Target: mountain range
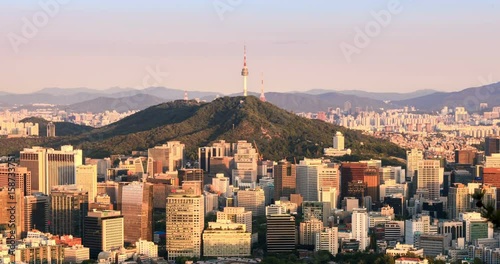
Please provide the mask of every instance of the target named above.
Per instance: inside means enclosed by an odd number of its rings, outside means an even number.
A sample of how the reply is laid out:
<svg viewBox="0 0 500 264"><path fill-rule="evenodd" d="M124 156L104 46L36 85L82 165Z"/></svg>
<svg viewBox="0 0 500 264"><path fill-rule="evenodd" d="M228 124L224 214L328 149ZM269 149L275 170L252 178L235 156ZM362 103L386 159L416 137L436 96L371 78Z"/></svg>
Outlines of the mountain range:
<svg viewBox="0 0 500 264"><path fill-rule="evenodd" d="M279 160L284 158L321 157L323 148L332 146L332 136L339 130L345 135L346 147L353 149L353 156L344 159L381 158L387 163L397 163L395 158L402 158L406 155L404 150L392 143L369 136L357 131L351 130L322 121L303 118L267 102L262 102L254 96L246 97L222 97L207 103L190 100L180 100L159 104L138 112L110 125L88 131L83 129L75 135L50 138L0 139L0 155L16 153L24 147L35 145L58 147L65 144L71 144L84 150L84 155L88 157L104 157L113 154L128 154L135 150L144 150L174 140L178 140L186 144L186 153L190 159L196 158L198 147L207 145L217 140L224 139L230 142L245 140L256 144L265 159Z"/></svg>
<svg viewBox="0 0 500 264"><path fill-rule="evenodd" d="M500 99L500 83L494 83L486 86L468 88L457 92L440 92L433 90L421 90L409 93L387 93L367 92L358 90L333 91L321 89L315 89L304 92L290 92L286 93L270 92L266 93L266 100L284 109L295 112L312 112L325 111L330 107L344 109L345 102L350 102L351 109L359 108L372 110L398 108L406 106L413 106L422 111L436 111L445 106L453 107L458 106L464 106L470 111L478 111L480 103L488 103L489 107L499 105ZM148 107L164 102L182 99L184 98L184 91L176 89L161 87L151 87L141 90L130 88L123 88L115 87L104 90L100 90L85 88L46 88L31 94L18 94L0 93L0 106L23 105L19 107L30 109L30 105L40 103L57 105L59 109L64 109L77 112L103 112L107 110L116 110L120 112L125 112L131 110L142 110ZM212 101L220 94L213 92L188 91L188 98L197 98L202 101ZM242 93L235 93L228 96L238 96ZM258 97L259 93L248 93Z"/></svg>

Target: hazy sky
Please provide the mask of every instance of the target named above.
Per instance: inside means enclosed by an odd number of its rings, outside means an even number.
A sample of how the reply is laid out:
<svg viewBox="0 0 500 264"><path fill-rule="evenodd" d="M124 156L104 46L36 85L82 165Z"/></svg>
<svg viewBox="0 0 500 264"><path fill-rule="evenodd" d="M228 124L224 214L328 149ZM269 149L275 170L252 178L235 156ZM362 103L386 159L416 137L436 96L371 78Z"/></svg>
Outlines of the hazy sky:
<svg viewBox="0 0 500 264"><path fill-rule="evenodd" d="M360 89L371 91L411 91L428 88L449 91L500 81L500 1L473 1L451 0L429 1L331 1L199 0L159 1L139 0L1 0L0 8L0 91L19 92L31 92L46 87L86 87L100 89L119 86L140 88L145 86L156 85L188 90L218 91L224 93L238 92L243 88L241 75L243 43L248 44L249 90L259 92L260 76L264 71L266 91L308 90L317 88L337 90ZM362 41L355 41L358 27L364 33L368 27L369 36ZM374 18L373 13L390 14L390 22L387 16L380 15L382 20ZM45 8L41 2L62 3ZM342 46L352 53L348 60Z"/></svg>

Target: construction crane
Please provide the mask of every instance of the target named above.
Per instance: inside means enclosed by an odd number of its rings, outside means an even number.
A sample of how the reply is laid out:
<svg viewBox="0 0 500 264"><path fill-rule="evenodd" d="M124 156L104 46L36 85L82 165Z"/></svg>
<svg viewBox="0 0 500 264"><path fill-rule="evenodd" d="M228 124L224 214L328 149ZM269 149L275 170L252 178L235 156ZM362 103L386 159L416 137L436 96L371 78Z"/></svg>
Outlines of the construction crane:
<svg viewBox="0 0 500 264"><path fill-rule="evenodd" d="M263 160L263 156L260 152L258 148L258 146L255 140L253 140L253 142L257 151L259 161L262 161Z"/></svg>

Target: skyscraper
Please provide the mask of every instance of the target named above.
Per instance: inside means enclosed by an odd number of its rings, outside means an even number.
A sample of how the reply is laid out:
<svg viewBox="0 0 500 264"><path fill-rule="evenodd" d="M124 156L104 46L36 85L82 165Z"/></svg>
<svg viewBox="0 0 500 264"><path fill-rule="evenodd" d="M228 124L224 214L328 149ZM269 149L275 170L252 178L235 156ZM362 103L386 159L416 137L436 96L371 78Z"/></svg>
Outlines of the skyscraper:
<svg viewBox="0 0 500 264"><path fill-rule="evenodd" d="M485 138L485 155L488 156L489 156L494 153L500 153L500 137L497 136L497 137L490 136Z"/></svg>
<svg viewBox="0 0 500 264"><path fill-rule="evenodd" d="M431 199L432 200L440 198L440 181L443 177L444 172L444 168L442 168L439 160L420 160L417 164L417 189L424 189L428 190L428 197L424 197L427 199Z"/></svg>
<svg viewBox="0 0 500 264"><path fill-rule="evenodd" d="M232 171L232 184L236 186L238 182L236 181L237 177L241 183L256 183L257 179L257 171L259 155L256 149L251 145L253 144L243 140L239 140L238 142L233 145L234 155L234 163L235 167Z"/></svg>
<svg viewBox="0 0 500 264"><path fill-rule="evenodd" d="M70 145L64 145L60 150L48 149L40 147L26 148L20 153L20 165L26 167L31 173L31 177L32 191L38 191L49 195L52 186L60 185L75 184L75 179L76 167L82 164L83 155L81 150L75 149Z"/></svg>
<svg viewBox="0 0 500 264"><path fill-rule="evenodd" d="M33 195L24 197L24 214L25 223L24 231L31 231L32 229L36 229L42 232L50 232L48 224L50 217L50 201L49 196L42 193L34 193Z"/></svg>
<svg viewBox="0 0 500 264"><path fill-rule="evenodd" d="M173 260L178 257L182 256L195 257L200 257L201 253L202 234L204 227L204 197L201 195L191 195L179 193L168 196L166 206L166 245L168 257L169 260Z"/></svg>
<svg viewBox="0 0 500 264"><path fill-rule="evenodd" d="M84 218L87 214L88 210L88 194L81 186L71 185L61 185L59 186L53 186L50 194L51 206L51 226L50 224L51 233L58 235L66 235L70 234L80 238L83 233L83 226Z"/></svg>
<svg viewBox="0 0 500 264"><path fill-rule="evenodd" d="M184 162L184 151L185 145L178 141L170 141L160 146L156 146L153 148L149 148L148 152L147 173L152 176L156 174L167 172L171 172L175 171L183 166Z"/></svg>
<svg viewBox="0 0 500 264"><path fill-rule="evenodd" d="M325 250L329 252L333 255L335 256L338 252L338 246L339 248L338 242L339 238L338 237L338 227L330 227L332 228L325 227L327 228L323 228L320 232L316 234L315 251Z"/></svg>
<svg viewBox="0 0 500 264"><path fill-rule="evenodd" d="M88 204L93 203L97 194L97 165L81 165L76 167L76 175L75 184L83 187L84 190L88 192Z"/></svg>
<svg viewBox="0 0 500 264"><path fill-rule="evenodd" d="M274 200L279 201L281 197L285 197L290 198L290 194L296 193L296 165L286 161L287 160L283 160L278 163L279 164L274 166Z"/></svg>
<svg viewBox="0 0 500 264"><path fill-rule="evenodd" d="M411 149L413 150L409 150L406 152L407 168L407 175L412 179L418 167L418 162L424 159L423 153L421 150L415 149Z"/></svg>
<svg viewBox="0 0 500 264"><path fill-rule="evenodd" d="M134 243L142 239L152 241L153 239L153 231L152 227L153 219L152 215L153 213L153 185L149 183L137 182L133 182L130 184L122 187L122 199L121 208L124 219L124 242Z"/></svg>
<svg viewBox="0 0 500 264"><path fill-rule="evenodd" d="M317 201L321 200L320 195L321 195L320 190L322 189L326 190L332 188L339 190L340 186L340 173L337 165L331 164L325 164L319 159L308 159L306 158L297 165L297 192L303 197L305 201Z"/></svg>
<svg viewBox="0 0 500 264"><path fill-rule="evenodd" d="M455 183L454 185L450 187L449 191L448 200L448 214L449 212L448 219L458 219L460 213L467 212L470 208L470 199L468 187L463 184L459 183Z"/></svg>
<svg viewBox="0 0 500 264"><path fill-rule="evenodd" d="M10 174L14 174L15 182L15 187L21 190L23 194L27 196L31 195L32 191L31 180L31 172L25 167L19 166L11 167L6 163L2 163L4 164L0 164L0 187L5 187L9 186L9 178L13 178Z"/></svg>
<svg viewBox="0 0 500 264"><path fill-rule="evenodd" d="M107 211L95 211L89 212L84 221L84 233L82 240L84 246L90 248L90 255L91 259L97 259L98 254L102 251L107 251L119 249L124 246L124 221L123 217L119 211L114 211L111 210Z"/></svg>
<svg viewBox="0 0 500 264"><path fill-rule="evenodd" d="M247 96L247 77L249 72L248 71L246 57L246 46L244 46L244 61L243 68L241 72L241 74L243 77L243 96Z"/></svg>
<svg viewBox="0 0 500 264"><path fill-rule="evenodd" d="M364 173L367 168L367 163L351 162L343 162L341 165L341 195L342 199L346 197L354 196L349 194L349 182L364 182Z"/></svg>
<svg viewBox="0 0 500 264"><path fill-rule="evenodd" d="M299 228L299 243L302 245L315 245L316 241L316 236L323 228L323 221L315 218L314 217L309 220L304 221L300 223Z"/></svg>

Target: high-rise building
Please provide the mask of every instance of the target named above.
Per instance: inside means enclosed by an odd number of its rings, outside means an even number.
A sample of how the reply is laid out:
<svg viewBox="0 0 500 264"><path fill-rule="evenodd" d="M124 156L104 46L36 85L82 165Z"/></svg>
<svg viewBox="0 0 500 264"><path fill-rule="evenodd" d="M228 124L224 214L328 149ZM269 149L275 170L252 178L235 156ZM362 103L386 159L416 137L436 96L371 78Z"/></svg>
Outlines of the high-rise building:
<svg viewBox="0 0 500 264"><path fill-rule="evenodd" d="M83 187L84 190L88 192L88 204L93 203L97 194L97 165L81 165L76 167L76 175L75 184Z"/></svg>
<svg viewBox="0 0 500 264"><path fill-rule="evenodd" d="M227 157L232 155L232 148L231 144L224 141L225 140L220 140L220 141L213 143L212 146L202 147L198 148L198 154L199 168L205 171L205 172L209 172L214 173L210 171L211 164L211 158L218 158Z"/></svg>
<svg viewBox="0 0 500 264"><path fill-rule="evenodd" d="M284 160L277 163L279 164L274 166L274 201L278 201L281 197L285 197L290 198L290 194L296 193L296 165Z"/></svg>
<svg viewBox="0 0 500 264"><path fill-rule="evenodd" d="M32 191L42 192L49 195L52 186L60 185L75 184L75 179L76 167L82 164L82 150L75 149L70 145L64 145L60 150L48 149L39 147L25 148L20 154L20 165L26 167L31 173L31 179Z"/></svg>
<svg viewBox="0 0 500 264"><path fill-rule="evenodd" d="M294 251L296 247L296 233L295 218L288 214L275 214L267 216L267 227L266 236L267 252L272 253L285 253Z"/></svg>
<svg viewBox="0 0 500 264"><path fill-rule="evenodd" d="M230 220L234 223L236 223L245 224L247 232L252 232L252 212L244 210L246 209L242 207L224 207L223 211L218 211L217 214L217 220Z"/></svg>
<svg viewBox="0 0 500 264"><path fill-rule="evenodd" d="M224 176L225 175L221 173L217 173L213 179L212 177L212 190L218 194L223 196L228 197L232 196L232 192L229 188L230 182L229 178Z"/></svg>
<svg viewBox="0 0 500 264"><path fill-rule="evenodd" d="M147 173L152 176L152 175L175 171L183 167L184 163L184 151L185 145L178 141L170 141L165 144L148 149Z"/></svg>
<svg viewBox="0 0 500 264"><path fill-rule="evenodd" d="M328 224L328 218L330 215L331 209L331 205L327 202L308 201L304 201L302 204L302 208L303 218L305 221L310 220L314 218L321 220L325 226Z"/></svg>
<svg viewBox="0 0 500 264"><path fill-rule="evenodd" d="M84 233L82 240L84 246L90 248L90 255L91 259L97 259L98 254L102 251L107 251L120 249L124 244L124 221L123 217L119 211L113 211L92 211L85 217L84 226Z"/></svg>
<svg viewBox="0 0 500 264"><path fill-rule="evenodd" d="M299 243L302 245L315 245L316 241L316 236L319 232L320 233L323 228L323 221L315 218L314 217L310 219L302 222L301 222L299 226Z"/></svg>
<svg viewBox="0 0 500 264"><path fill-rule="evenodd" d="M54 123L53 122L49 122L47 125L47 137L55 137L56 135L56 127Z"/></svg>
<svg viewBox="0 0 500 264"><path fill-rule="evenodd" d="M209 222L207 228L203 232L203 256L208 257L243 257L251 255L251 233L247 231L244 224L237 223L233 223L229 220L221 220L217 219L217 222Z"/></svg>
<svg viewBox="0 0 500 264"><path fill-rule="evenodd" d="M234 168L232 171L232 182L235 186L237 183L236 178L243 183L256 183L257 179L257 172L259 156L256 149L248 141L240 140L233 145L234 157Z"/></svg>
<svg viewBox="0 0 500 264"><path fill-rule="evenodd" d="M419 161L423 160L424 156L422 151L417 149L411 149L406 152L407 170L407 174L410 178L414 178L413 177L418 168L418 165Z"/></svg>
<svg viewBox="0 0 500 264"><path fill-rule="evenodd" d="M497 137L490 136L485 138L485 155L488 156L489 156L494 153L500 153L500 137L497 136Z"/></svg>
<svg viewBox="0 0 500 264"><path fill-rule="evenodd" d="M350 197L354 196L360 198L354 195L349 195L349 182L364 182L364 175L367 168L367 163L351 162L345 162L341 164L341 195L342 199L345 197Z"/></svg>
<svg viewBox="0 0 500 264"><path fill-rule="evenodd" d="M369 246L370 242L369 236L368 235L369 223L368 214L366 208L356 208L353 210L352 217L352 230L351 228L352 234L352 238L355 239L360 242L360 250L364 250Z"/></svg>
<svg viewBox="0 0 500 264"><path fill-rule="evenodd" d="M315 251L317 251L324 250L329 252L334 256L338 253L338 249L339 247L338 243L339 239L338 234L338 227L330 227L332 228L325 227L327 228L323 228L320 232L316 234Z"/></svg>
<svg viewBox="0 0 500 264"><path fill-rule="evenodd" d="M337 150L343 150L345 149L344 142L345 141L344 138L343 134L339 131L338 130L333 138L333 148Z"/></svg>
<svg viewBox="0 0 500 264"><path fill-rule="evenodd" d="M440 179L443 179L444 170L441 166L440 160L419 160L417 167L417 189L424 189L428 190L428 197L424 198L432 200L439 199L440 195Z"/></svg>
<svg viewBox="0 0 500 264"><path fill-rule="evenodd" d="M340 173L338 167L333 164L325 164L319 159L308 159L306 158L297 165L297 192L307 201L320 201L320 189L334 188L339 190L340 186Z"/></svg>
<svg viewBox="0 0 500 264"><path fill-rule="evenodd" d="M122 187L122 199L121 208L124 221L124 242L134 243L141 239L149 241L153 241L153 231L152 227L153 219L153 185L149 183L139 182L133 182L130 184Z"/></svg>
<svg viewBox="0 0 500 264"><path fill-rule="evenodd" d="M265 216L265 196L264 191L258 187L254 189L247 189L238 191L237 197L237 201L238 207L244 207L246 211L251 211L253 216Z"/></svg>
<svg viewBox="0 0 500 264"><path fill-rule="evenodd" d="M36 229L42 232L50 232L48 224L50 219L50 201L49 196L42 193L33 193L32 195L24 197L24 214L25 223L24 231L31 231L32 229Z"/></svg>
<svg viewBox="0 0 500 264"><path fill-rule="evenodd" d="M204 197L201 195L191 195L178 193L168 196L166 206L166 245L168 257L169 260L173 260L178 257L184 256L191 257L200 257L201 253L201 248L202 234L204 227Z"/></svg>
<svg viewBox="0 0 500 264"><path fill-rule="evenodd" d="M83 233L83 228L84 218L87 214L88 210L88 193L82 189L83 187L75 185L62 185L58 186L53 186L50 194L51 206L51 221L50 228L52 234L61 235L73 235L77 237L81 237Z"/></svg>
<svg viewBox="0 0 500 264"><path fill-rule="evenodd" d="M467 212L470 208L470 200L469 189L463 184L459 183L455 183L449 188L448 203L448 219L458 219L460 213Z"/></svg>
<svg viewBox="0 0 500 264"><path fill-rule="evenodd" d="M31 195L32 191L31 182L31 174L26 167L19 166L9 167L10 164L4 163L0 165L0 187L6 186L10 186L10 182L14 179L16 189L20 189L24 195Z"/></svg>
<svg viewBox="0 0 500 264"><path fill-rule="evenodd" d="M493 224L486 219L481 216L481 213L477 212L467 212L459 214L459 220L463 222L465 234L464 233L465 242L475 244L477 239L486 238L493 238Z"/></svg>

